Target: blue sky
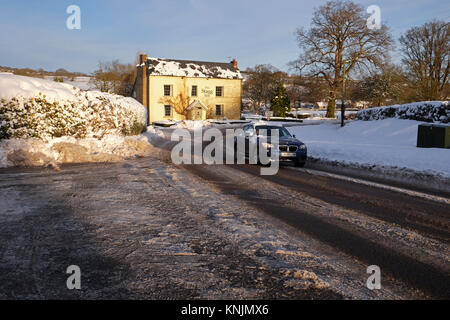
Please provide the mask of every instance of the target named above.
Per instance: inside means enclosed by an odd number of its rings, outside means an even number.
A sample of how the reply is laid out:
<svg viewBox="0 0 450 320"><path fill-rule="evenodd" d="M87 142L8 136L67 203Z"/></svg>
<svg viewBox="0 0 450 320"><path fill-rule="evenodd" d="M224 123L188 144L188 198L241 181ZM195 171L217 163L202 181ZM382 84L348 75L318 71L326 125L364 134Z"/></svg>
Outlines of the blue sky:
<svg viewBox="0 0 450 320"><path fill-rule="evenodd" d="M286 64L296 58L298 53L294 32L297 27L308 26L314 9L327 1L311 0L279 0L275 1L259 0L160 0L154 1L124 0L44 0L40 1L0 0L0 66L43 68L50 71L59 68L90 73L95 69L99 61L118 59L123 62L133 62L137 52L141 51L155 57L216 61L228 61L229 57L236 57L241 69L263 63L269 63L283 70L287 70ZM373 3L381 7L382 21L390 27L395 39L409 28L433 19L450 20L450 4L443 0L362 0L357 2L366 8ZM67 30L66 25L67 15L66 8L73 3L81 8L81 30Z"/></svg>

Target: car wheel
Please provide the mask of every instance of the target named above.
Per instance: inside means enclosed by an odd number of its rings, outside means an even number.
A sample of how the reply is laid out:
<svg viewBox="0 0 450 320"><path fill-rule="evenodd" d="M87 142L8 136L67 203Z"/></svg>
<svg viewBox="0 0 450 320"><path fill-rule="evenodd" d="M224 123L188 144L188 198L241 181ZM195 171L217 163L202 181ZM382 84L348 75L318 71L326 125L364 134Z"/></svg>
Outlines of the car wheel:
<svg viewBox="0 0 450 320"><path fill-rule="evenodd" d="M304 167L305 165L305 163L304 162L300 162L296 161L294 162L296 167Z"/></svg>

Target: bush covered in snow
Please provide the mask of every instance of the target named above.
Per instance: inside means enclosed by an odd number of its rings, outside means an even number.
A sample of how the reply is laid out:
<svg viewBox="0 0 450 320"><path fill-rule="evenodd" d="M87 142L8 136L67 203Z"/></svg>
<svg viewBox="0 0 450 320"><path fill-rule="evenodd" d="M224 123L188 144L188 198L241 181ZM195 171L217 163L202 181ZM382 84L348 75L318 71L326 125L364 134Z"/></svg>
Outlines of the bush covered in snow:
<svg viewBox="0 0 450 320"><path fill-rule="evenodd" d="M41 79L25 77L8 74L0 74L0 139L19 138L38 138L45 141L55 137L70 136L78 138L92 137L99 138L109 134L131 135L140 133L145 129L146 121L146 109L134 99L111 94L92 91L84 91L69 85Z"/></svg>
<svg viewBox="0 0 450 320"><path fill-rule="evenodd" d="M448 101L431 101L429 102L419 102L407 104L365 109L358 112L356 116L356 120L380 120L388 118L393 118L406 119L427 122L433 122L450 123L450 106L448 105Z"/></svg>

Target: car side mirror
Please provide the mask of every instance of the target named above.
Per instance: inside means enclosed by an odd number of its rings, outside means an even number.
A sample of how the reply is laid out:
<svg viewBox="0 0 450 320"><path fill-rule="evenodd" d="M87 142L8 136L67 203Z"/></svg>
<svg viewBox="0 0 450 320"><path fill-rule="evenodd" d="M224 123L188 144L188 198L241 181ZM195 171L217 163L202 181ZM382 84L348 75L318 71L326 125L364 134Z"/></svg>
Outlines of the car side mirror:
<svg viewBox="0 0 450 320"><path fill-rule="evenodd" d="M293 138L296 138L296 135L293 135Z"/></svg>

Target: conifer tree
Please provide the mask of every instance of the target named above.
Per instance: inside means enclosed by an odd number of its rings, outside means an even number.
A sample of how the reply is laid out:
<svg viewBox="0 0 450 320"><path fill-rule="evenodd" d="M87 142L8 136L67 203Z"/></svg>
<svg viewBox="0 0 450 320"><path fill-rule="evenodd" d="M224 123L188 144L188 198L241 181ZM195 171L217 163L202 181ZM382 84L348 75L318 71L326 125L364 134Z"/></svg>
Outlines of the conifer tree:
<svg viewBox="0 0 450 320"><path fill-rule="evenodd" d="M274 116L281 117L285 117L287 112L290 110L290 99L286 92L283 82L280 82L274 92L273 99L272 97L271 104L271 109L273 112Z"/></svg>

